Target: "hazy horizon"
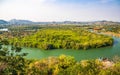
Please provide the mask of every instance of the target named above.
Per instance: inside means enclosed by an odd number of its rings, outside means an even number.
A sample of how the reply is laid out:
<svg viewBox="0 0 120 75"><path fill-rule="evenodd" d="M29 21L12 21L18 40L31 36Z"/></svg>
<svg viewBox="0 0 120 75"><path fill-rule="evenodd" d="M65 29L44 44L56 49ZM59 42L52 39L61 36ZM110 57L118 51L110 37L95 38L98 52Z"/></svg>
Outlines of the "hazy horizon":
<svg viewBox="0 0 120 75"><path fill-rule="evenodd" d="M95 21L102 20L113 21L120 22L120 13L119 15L120 9L120 0L0 0L0 19L8 20L15 19L19 19L35 21L35 22L39 21L43 22L50 21L85 21Z"/></svg>
<svg viewBox="0 0 120 75"><path fill-rule="evenodd" d="M14 20L25 20L35 22L63 22L67 21L76 22L90 22L103 21L108 21L108 22L112 20L98 20L86 21L78 21L72 20L68 20L56 21L35 21L27 19L14 19L16 18L8 20L2 19L0 19L1 20L9 21ZM120 21L111 21L114 22L120 22Z"/></svg>

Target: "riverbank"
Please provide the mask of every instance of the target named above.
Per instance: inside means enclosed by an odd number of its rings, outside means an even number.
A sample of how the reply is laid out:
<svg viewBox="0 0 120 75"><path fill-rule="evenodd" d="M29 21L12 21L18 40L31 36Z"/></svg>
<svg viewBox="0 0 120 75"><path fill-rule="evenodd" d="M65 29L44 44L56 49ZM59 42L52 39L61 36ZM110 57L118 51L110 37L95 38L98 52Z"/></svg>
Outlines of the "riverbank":
<svg viewBox="0 0 120 75"><path fill-rule="evenodd" d="M66 50L68 49L61 49L47 50L42 50L38 48L35 48L23 47L22 53L28 53L27 57L26 55L25 58L30 59L41 59L46 58L50 56L58 56L62 54L67 55L69 55L75 57L76 60L78 61L88 59L95 59L101 57L106 57L110 59L114 56L118 55L119 57L120 55L120 49L119 51L120 47L120 38L112 38L118 43L114 43L113 46L109 47L98 48L94 48L87 50L81 50L83 49L77 50L72 49Z"/></svg>
<svg viewBox="0 0 120 75"><path fill-rule="evenodd" d="M120 34L119 33L109 32L104 32L104 34L112 36L119 37L120 39Z"/></svg>

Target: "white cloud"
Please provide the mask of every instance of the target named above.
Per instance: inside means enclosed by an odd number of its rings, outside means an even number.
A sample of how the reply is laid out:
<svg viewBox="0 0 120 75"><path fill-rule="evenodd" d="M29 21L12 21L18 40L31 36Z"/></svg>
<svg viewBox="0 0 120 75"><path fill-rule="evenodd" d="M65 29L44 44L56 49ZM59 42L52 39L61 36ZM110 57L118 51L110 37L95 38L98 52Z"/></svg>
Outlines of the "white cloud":
<svg viewBox="0 0 120 75"><path fill-rule="evenodd" d="M75 3L69 4L70 3L66 4L59 4L53 3L57 0L3 0L5 1L4 4L0 5L0 18L2 19L9 20L14 18L19 19L26 19L36 21L56 21L71 20L75 20L80 21L85 20L83 21L87 20L106 19L108 16L108 19L115 20L116 17L116 20L119 20L120 16L118 14L120 13L116 13L119 11L119 7L118 10L116 7L112 6L109 5L109 7L98 5L99 6L94 5L90 5L76 4ZM107 0L99 0L100 3L100 1L107 2L109 1ZM108 0L111 1L113 0ZM113 7L115 8L110 8Z"/></svg>
<svg viewBox="0 0 120 75"><path fill-rule="evenodd" d="M4 18L9 19L9 20L13 18L24 19L30 19L35 20L39 21L37 20L43 20L41 21L46 20L53 20L51 19L56 17L53 17L59 15L60 14L56 14L60 12L58 8L57 10L57 6L54 4L52 3L57 0L49 0L49 3L48 0L13 0L9 1L9 0L8 1L1 5L0 6L0 10L1 8L0 13L0 18Z"/></svg>

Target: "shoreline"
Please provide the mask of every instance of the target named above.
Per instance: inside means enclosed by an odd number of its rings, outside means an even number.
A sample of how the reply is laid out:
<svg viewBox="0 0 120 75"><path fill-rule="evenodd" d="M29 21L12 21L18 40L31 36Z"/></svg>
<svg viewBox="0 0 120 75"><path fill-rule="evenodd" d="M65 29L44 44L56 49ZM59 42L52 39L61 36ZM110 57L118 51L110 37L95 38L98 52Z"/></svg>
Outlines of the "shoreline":
<svg viewBox="0 0 120 75"><path fill-rule="evenodd" d="M109 32L103 32L104 34L113 36L118 37L120 38L120 34L119 33Z"/></svg>

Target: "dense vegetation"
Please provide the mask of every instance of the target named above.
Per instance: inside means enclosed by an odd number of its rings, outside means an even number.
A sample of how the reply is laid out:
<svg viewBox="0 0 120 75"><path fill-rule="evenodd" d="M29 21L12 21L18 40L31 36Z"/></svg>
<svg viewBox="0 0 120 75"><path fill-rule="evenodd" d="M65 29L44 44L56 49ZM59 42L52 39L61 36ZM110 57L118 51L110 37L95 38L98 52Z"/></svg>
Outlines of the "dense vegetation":
<svg viewBox="0 0 120 75"><path fill-rule="evenodd" d="M120 33L120 25L112 25L108 26L104 26L105 30L108 32Z"/></svg>
<svg viewBox="0 0 120 75"><path fill-rule="evenodd" d="M62 49L60 48L67 49L82 49L97 48L101 47L110 46L113 44L113 39L110 37L106 36L93 33L90 32L81 28L73 27L67 27L65 28L45 28L38 31L31 35L23 36L14 37L9 40L10 44L17 46L33 47L47 50L50 49Z"/></svg>
<svg viewBox="0 0 120 75"><path fill-rule="evenodd" d="M79 62L76 61L73 57L69 56L62 55L58 57L50 57L45 59L39 60L27 60L21 57L17 56L13 57L7 56L0 56L0 75L120 75L120 61L117 60L116 62L113 62L113 64L109 66L104 65L103 61L97 60L99 59L93 60L83 60ZM120 60L120 58L118 59Z"/></svg>

